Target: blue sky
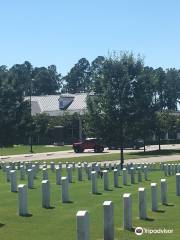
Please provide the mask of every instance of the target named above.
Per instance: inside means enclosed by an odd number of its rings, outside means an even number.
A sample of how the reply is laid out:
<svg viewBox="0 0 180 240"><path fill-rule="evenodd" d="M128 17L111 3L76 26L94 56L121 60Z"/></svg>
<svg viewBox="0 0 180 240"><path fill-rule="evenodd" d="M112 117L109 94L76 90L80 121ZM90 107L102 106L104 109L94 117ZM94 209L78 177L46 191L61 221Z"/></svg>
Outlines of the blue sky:
<svg viewBox="0 0 180 240"><path fill-rule="evenodd" d="M21 63L28 59L34 66L47 66L51 64L55 64L63 75L82 57L86 57L90 62L99 55L107 55L109 51L119 51L123 50L132 51L136 54L140 53L145 59L145 64L155 67L161 66L165 68L172 67L180 68L180 0L87 0L32 0L28 1L22 0L0 0L0 20L1 24L0 45L0 65L6 65L9 67L16 63Z"/></svg>

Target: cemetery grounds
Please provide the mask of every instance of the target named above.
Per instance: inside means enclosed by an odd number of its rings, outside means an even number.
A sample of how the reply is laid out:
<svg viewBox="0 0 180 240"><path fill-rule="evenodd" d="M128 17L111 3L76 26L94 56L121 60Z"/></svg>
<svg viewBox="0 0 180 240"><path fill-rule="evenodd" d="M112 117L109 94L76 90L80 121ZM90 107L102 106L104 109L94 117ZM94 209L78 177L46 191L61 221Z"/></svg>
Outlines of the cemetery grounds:
<svg viewBox="0 0 180 240"><path fill-rule="evenodd" d="M164 172L159 169L159 164L156 164L156 169L149 172L149 181L144 180L140 183L137 183L137 173L136 175L136 184L130 184L130 176L128 176L128 186L122 185L122 174L119 178L119 187L115 188L113 184L113 170L109 174L110 191L103 190L103 179L98 178L98 194L92 194L91 189L91 181L87 180L87 175L83 170L83 181L78 181L77 174L77 168L73 173L73 183L69 184L70 203L61 203L61 185L56 185L56 178L55 173L48 169L51 194L51 209L42 208L41 189L42 173L41 169L38 173L37 177L34 181L34 189L28 189L28 206L29 216L25 217L18 216L18 193L12 193L10 190L10 183L6 181L6 175L1 168L0 173L0 240L7 240L71 240L76 239L76 213L80 210L86 210L89 212L90 228L90 239L95 240L99 240L103 239L103 202L108 200L114 202L114 215L115 239L120 239L124 240L133 239L142 239L146 240L153 239L158 240L163 239L180 240L180 197L176 196L175 175L169 176L164 176ZM144 234L140 236L136 236L134 231L123 230L123 193L132 193L132 205L133 209L132 220L133 228L140 227L148 229L173 229L173 234ZM140 220L138 217L138 187L145 187L147 190L147 196L148 220ZM152 212L151 207L151 194L150 183L154 182L158 184L158 201L159 203L157 212ZM168 191L168 205L162 205L160 201L160 180L163 178L167 179ZM27 184L27 175L25 180L19 180L19 171L17 171L17 180L18 184L23 183ZM66 171L64 168L62 176L66 176Z"/></svg>

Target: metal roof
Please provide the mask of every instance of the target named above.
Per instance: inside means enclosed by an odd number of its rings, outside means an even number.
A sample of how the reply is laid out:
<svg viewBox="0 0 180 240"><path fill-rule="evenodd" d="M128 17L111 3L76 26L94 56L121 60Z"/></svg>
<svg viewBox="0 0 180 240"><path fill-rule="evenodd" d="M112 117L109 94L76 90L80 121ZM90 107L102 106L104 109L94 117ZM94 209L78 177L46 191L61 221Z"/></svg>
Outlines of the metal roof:
<svg viewBox="0 0 180 240"><path fill-rule="evenodd" d="M81 114L86 110L86 100L87 94L85 93L70 94L66 93L68 94L53 95L33 96L31 97L32 109L32 115L34 115L40 113L46 113L52 116L62 115L65 112L72 114L76 112L77 112ZM73 98L73 100L66 110L60 110L59 107L59 99L62 98ZM29 97L26 97L25 100L29 100Z"/></svg>

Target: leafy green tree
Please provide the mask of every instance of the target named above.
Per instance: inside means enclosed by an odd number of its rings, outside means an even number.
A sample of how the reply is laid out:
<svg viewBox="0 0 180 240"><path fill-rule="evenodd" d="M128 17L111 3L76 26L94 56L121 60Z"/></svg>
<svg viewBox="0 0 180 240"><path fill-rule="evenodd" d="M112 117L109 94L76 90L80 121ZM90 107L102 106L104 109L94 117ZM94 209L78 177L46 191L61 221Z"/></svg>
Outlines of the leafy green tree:
<svg viewBox="0 0 180 240"><path fill-rule="evenodd" d="M57 70L55 65L52 65L47 68L43 67L36 67L33 69L32 78L33 78L32 85L32 94L35 95L48 95L55 94L58 92L59 92L61 85L61 75L57 73Z"/></svg>
<svg viewBox="0 0 180 240"><path fill-rule="evenodd" d="M88 60L85 58L81 58L63 79L65 83L65 84L62 90L63 92L74 93L85 92L89 92L91 87L90 69L90 65Z"/></svg>
<svg viewBox="0 0 180 240"><path fill-rule="evenodd" d="M27 61L26 61L22 64L16 64L12 66L13 67L9 69L9 83L13 86L16 91L18 95L26 96L30 94L30 82L32 78L32 72L33 68L31 64Z"/></svg>
<svg viewBox="0 0 180 240"><path fill-rule="evenodd" d="M17 95L16 91L10 84L6 83L7 84L2 84L0 87L0 130L1 128L0 137L0 144L3 146L7 146L12 145L17 142L17 135L19 135L21 130L23 119L25 120L26 111L25 111L27 106L25 101L24 103L22 96ZM29 114L27 118L28 121ZM28 123L26 122L25 126Z"/></svg>
<svg viewBox="0 0 180 240"><path fill-rule="evenodd" d="M24 96L26 88L23 79L24 79L21 75L25 76L25 70L30 63L26 62L21 65L15 65L9 70L4 66L0 66L0 144L3 146L13 145L14 143L18 143L18 141L21 141L23 136L28 135L28 131L27 127L30 118L29 103L24 101Z"/></svg>
<svg viewBox="0 0 180 240"><path fill-rule="evenodd" d="M162 110L166 108L165 92L166 82L166 75L165 71L161 68L159 68L154 70L155 75L154 82L155 90L154 88L155 94L155 99L157 106L158 104L158 109Z"/></svg>
<svg viewBox="0 0 180 240"><path fill-rule="evenodd" d="M152 134L152 123L153 117L155 113L157 110L157 105L155 101L154 100L154 86L153 86L155 75L154 76L154 71L152 68L148 67L144 67L141 72L136 78L135 82L134 83L134 88L133 92L135 101L134 109L136 109L133 119L129 124L129 134L132 136L131 139L136 139L140 138L143 139L144 143L144 150L145 152L146 139L148 139Z"/></svg>
<svg viewBox="0 0 180 240"><path fill-rule="evenodd" d="M101 56L99 56L93 60L91 64L90 70L91 74L90 72L91 80L91 85L90 87L93 92L94 88L95 90L98 89L98 85L95 85L99 83L99 81L98 80L102 78L103 70L104 63L105 61L105 57Z"/></svg>
<svg viewBox="0 0 180 240"><path fill-rule="evenodd" d="M165 98L166 104L167 109L170 110L177 110L177 102L180 97L180 71L173 68L174 69L167 69L166 75L166 79L164 91Z"/></svg>
<svg viewBox="0 0 180 240"><path fill-rule="evenodd" d="M137 77L141 72L143 68L143 63L141 58L135 59L132 54L123 53L125 54L111 56L105 59L103 66L103 72L100 78L96 79L95 90L94 96L90 96L88 100L88 113L87 117L89 124L89 130L95 133L97 137L102 137L106 142L113 141L118 142L121 150L121 163L123 166L124 157L123 150L126 139L126 134L129 122L131 121L136 111L135 106L134 86Z"/></svg>
<svg viewBox="0 0 180 240"><path fill-rule="evenodd" d="M173 130L175 129L176 125L176 119L175 115L171 112L167 110L162 110L164 111L157 111L154 117L153 124L154 122L154 127L153 127L156 134L158 136L158 140L159 150L161 150L161 139L168 131Z"/></svg>

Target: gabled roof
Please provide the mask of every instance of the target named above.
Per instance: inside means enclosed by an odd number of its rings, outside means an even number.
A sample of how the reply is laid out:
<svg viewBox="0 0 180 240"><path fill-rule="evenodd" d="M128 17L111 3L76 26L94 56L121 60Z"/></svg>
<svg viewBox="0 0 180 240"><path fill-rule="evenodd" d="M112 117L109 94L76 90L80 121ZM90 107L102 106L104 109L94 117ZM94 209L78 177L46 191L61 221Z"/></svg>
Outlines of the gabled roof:
<svg viewBox="0 0 180 240"><path fill-rule="evenodd" d="M68 94L50 95L36 96L32 96L31 99L32 115L35 115L39 113L46 113L52 116L62 115L65 112L72 114L76 112L82 114L86 109L86 100L87 94L85 93L70 94L66 93ZM71 104L68 106L66 110L61 110L59 107L59 100L61 99L65 99L67 98L71 98L72 100ZM29 100L29 97L26 97L25 100Z"/></svg>
<svg viewBox="0 0 180 240"><path fill-rule="evenodd" d="M74 94L74 98L71 104L68 108L67 110L71 110L69 111L76 110L81 110L86 109L86 100L87 94L85 93L82 93L78 94Z"/></svg>

